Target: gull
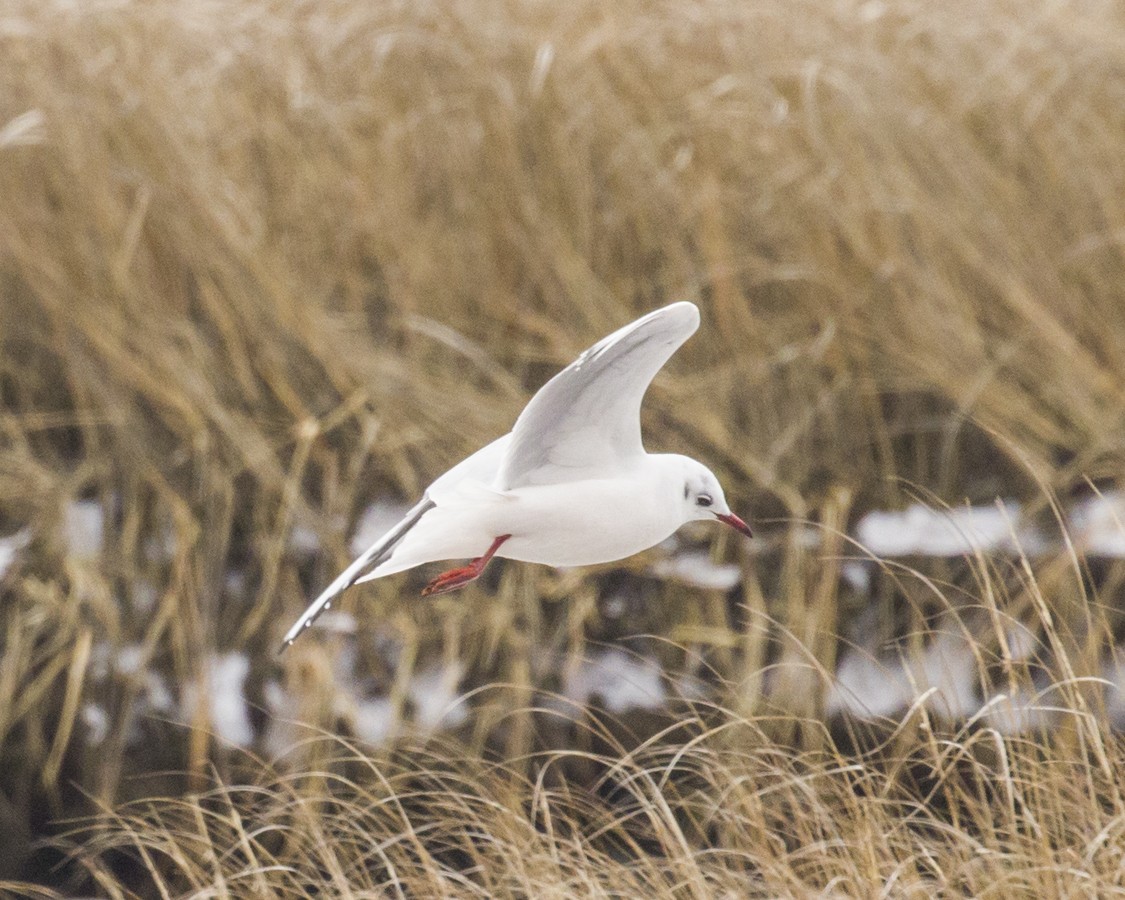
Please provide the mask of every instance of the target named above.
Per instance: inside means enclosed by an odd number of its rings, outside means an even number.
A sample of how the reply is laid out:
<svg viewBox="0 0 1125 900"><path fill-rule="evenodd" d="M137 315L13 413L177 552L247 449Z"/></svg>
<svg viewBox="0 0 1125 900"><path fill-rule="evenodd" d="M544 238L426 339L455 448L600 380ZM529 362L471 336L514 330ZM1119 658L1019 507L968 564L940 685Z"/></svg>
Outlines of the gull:
<svg viewBox="0 0 1125 900"><path fill-rule="evenodd" d="M469 558L471 562L435 577L422 592L426 597L451 592L478 578L493 557L560 567L591 565L624 559L664 540L686 522L718 519L749 537L751 528L730 510L718 479L706 466L684 455L646 453L641 438L640 407L649 384L674 352L697 330L701 316L695 304L679 301L649 313L593 345L540 389L518 418L511 432L480 449L435 480L405 517L348 566L303 613L284 637L282 652L349 586L433 562Z"/></svg>

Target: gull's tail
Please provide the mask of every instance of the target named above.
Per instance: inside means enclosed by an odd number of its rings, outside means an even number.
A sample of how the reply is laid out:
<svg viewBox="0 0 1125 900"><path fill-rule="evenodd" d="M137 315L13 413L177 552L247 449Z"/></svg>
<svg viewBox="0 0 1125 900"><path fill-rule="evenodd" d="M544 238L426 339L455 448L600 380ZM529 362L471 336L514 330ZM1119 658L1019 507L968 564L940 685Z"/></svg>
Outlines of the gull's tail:
<svg viewBox="0 0 1125 900"><path fill-rule="evenodd" d="M435 503L426 496L395 526L363 553L336 578L309 606L287 633L278 652L284 652L304 630L308 628L322 612L330 607L332 601L345 590L362 578L367 571L383 562L408 532L414 527L424 514L435 507Z"/></svg>

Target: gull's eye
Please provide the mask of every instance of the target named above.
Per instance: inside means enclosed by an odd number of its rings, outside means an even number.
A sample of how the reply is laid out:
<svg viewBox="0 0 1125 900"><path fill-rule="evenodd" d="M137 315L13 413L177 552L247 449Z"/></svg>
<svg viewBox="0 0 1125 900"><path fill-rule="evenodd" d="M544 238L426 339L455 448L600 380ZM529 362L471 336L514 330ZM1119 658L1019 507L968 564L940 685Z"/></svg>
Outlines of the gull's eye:
<svg viewBox="0 0 1125 900"><path fill-rule="evenodd" d="M708 493L702 493L697 496L696 504L702 507L710 507L713 503L713 499Z"/></svg>

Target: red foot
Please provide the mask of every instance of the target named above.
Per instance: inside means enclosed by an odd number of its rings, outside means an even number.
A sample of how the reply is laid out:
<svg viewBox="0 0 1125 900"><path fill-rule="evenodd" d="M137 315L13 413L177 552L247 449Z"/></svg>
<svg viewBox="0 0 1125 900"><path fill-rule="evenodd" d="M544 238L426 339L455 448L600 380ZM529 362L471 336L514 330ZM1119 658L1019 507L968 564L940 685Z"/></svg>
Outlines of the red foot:
<svg viewBox="0 0 1125 900"><path fill-rule="evenodd" d="M444 572L431 581L422 591L422 596L430 596L448 593L461 587L479 577L488 563L503 543L510 538L512 534L505 534L496 538L483 556L474 559L465 566Z"/></svg>

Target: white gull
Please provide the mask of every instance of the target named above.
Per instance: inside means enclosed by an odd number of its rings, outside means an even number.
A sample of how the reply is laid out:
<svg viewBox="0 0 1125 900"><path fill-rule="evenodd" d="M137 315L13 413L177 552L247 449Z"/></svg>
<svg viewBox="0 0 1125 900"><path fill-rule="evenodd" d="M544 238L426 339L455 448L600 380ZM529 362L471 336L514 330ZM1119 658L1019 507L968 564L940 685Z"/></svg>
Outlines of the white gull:
<svg viewBox="0 0 1125 900"><path fill-rule="evenodd" d="M482 448L433 482L415 507L340 574L305 611L284 637L283 651L349 586L435 561L471 558L470 563L437 576L422 592L427 595L449 592L477 578L492 557L557 566L593 565L625 558L659 543L688 521L717 519L749 536L750 528L729 509L717 477L705 466L684 455L647 453L642 444L639 414L642 400L651 381L669 358L699 327L699 310L689 302L678 302L650 313L599 341L541 388L518 418L511 432Z"/></svg>

